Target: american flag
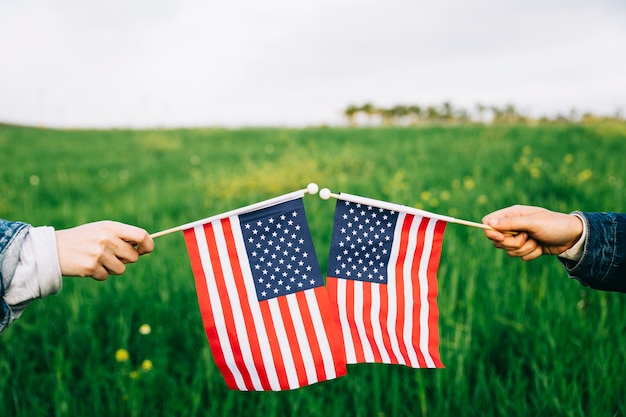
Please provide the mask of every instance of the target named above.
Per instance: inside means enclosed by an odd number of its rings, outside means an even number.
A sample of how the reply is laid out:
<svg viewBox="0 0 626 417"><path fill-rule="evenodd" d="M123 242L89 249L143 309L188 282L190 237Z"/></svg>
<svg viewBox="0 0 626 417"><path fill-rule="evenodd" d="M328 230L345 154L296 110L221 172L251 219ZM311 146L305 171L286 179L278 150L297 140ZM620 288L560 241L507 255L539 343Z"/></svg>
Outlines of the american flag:
<svg viewBox="0 0 626 417"><path fill-rule="evenodd" d="M302 200L300 198L251 212L216 220L184 230L185 239L195 279L201 314L214 359L229 388L240 390L275 390L292 389L341 376L346 373L344 352L335 309L331 306L311 237Z"/></svg>
<svg viewBox="0 0 626 417"><path fill-rule="evenodd" d="M337 200L328 266L327 285L332 302L338 306L341 327L348 363L376 362L380 363L401 364L416 368L429 367L443 367L439 354L437 291L437 276L444 230L447 223L444 221L353 202Z"/></svg>

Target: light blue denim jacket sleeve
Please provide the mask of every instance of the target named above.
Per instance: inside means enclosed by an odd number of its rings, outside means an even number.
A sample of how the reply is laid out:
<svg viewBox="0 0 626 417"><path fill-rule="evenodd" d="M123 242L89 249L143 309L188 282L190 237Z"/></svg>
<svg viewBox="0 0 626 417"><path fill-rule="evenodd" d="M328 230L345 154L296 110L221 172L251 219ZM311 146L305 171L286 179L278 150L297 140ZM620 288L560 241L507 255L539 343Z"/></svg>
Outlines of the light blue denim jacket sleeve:
<svg viewBox="0 0 626 417"><path fill-rule="evenodd" d="M587 229L587 236L581 258L577 261L573 261L559 258L564 265L570 277L578 279L582 284L598 290L626 292L626 214L608 212L604 213L575 212L580 215L586 223Z"/></svg>
<svg viewBox="0 0 626 417"><path fill-rule="evenodd" d="M5 296L10 284L19 261L22 243L30 226L24 223L18 222L12 222L0 219L0 332L8 326L11 318L11 311L5 300Z"/></svg>

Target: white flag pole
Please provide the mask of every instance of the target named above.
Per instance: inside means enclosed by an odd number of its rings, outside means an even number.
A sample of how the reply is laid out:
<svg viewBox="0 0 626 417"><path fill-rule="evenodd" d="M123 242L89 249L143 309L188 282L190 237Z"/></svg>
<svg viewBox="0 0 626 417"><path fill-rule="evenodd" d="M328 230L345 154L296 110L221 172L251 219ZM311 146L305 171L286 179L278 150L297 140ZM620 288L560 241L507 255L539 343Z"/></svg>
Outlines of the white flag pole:
<svg viewBox="0 0 626 417"><path fill-rule="evenodd" d="M176 232L181 231L203 224L217 220L257 210L275 205L301 197L305 194L308 193L313 195L317 193L319 188L316 183L310 183L307 188L299 190L273 198L216 215L189 223L154 233L149 236L153 239L162 236Z"/></svg>
<svg viewBox="0 0 626 417"><path fill-rule="evenodd" d="M344 193L336 194L331 192L327 187L319 191L320 198L326 200L332 197L339 200L349 201L354 203L377 207L392 211L403 212L424 217L433 218L451 223L455 223L478 228L490 230L494 230L493 228L485 224L463 220L448 216L433 213L423 210L411 207L369 198Z"/></svg>

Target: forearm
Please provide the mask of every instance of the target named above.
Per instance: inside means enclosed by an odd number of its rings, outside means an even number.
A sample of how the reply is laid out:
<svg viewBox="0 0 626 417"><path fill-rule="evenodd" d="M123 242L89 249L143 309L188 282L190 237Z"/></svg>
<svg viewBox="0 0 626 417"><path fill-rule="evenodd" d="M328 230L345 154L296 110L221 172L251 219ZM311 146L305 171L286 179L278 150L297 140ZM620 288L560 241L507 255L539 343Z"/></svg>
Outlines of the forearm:
<svg viewBox="0 0 626 417"><path fill-rule="evenodd" d="M626 215L615 213L586 213L579 213L585 222L587 234L581 257L578 261L569 260L560 258L570 276L577 279L584 285L600 290L626 292Z"/></svg>

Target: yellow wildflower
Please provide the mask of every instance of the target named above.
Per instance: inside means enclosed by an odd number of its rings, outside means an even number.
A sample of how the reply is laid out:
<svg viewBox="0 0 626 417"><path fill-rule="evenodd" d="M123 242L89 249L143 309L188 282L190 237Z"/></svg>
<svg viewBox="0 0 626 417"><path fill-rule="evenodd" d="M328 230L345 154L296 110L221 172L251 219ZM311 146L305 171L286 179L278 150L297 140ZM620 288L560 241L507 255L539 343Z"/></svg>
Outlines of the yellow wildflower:
<svg viewBox="0 0 626 417"><path fill-rule="evenodd" d="M589 169L585 169L578 174L578 178L579 182L584 182L590 179L593 175L592 171Z"/></svg>
<svg viewBox="0 0 626 417"><path fill-rule="evenodd" d="M141 365L141 369L146 372L148 372L152 370L153 368L153 362L147 359L143 361Z"/></svg>
<svg viewBox="0 0 626 417"><path fill-rule="evenodd" d="M541 175L541 171L536 167L532 167L529 169L531 177L535 178L539 178Z"/></svg>
<svg viewBox="0 0 626 417"><path fill-rule="evenodd" d="M149 324L142 324L139 329L139 333L143 335L147 335L151 333L151 328Z"/></svg>
<svg viewBox="0 0 626 417"><path fill-rule="evenodd" d="M125 362L129 360L129 353L126 349L120 348L115 353L115 358L117 362Z"/></svg>

